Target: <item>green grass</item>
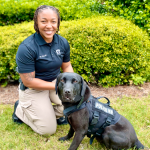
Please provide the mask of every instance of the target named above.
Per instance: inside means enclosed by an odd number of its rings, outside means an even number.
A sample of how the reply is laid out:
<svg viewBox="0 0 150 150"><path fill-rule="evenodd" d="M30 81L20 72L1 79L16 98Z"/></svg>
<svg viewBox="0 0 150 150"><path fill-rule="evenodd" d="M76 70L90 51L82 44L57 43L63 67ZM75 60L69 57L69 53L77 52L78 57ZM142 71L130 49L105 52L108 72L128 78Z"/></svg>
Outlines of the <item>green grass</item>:
<svg viewBox="0 0 150 150"><path fill-rule="evenodd" d="M12 122L13 105L0 105L0 150L48 150L46 149L53 150L67 150L72 142L72 138L68 141L62 142L58 141L58 138L63 136L66 135L69 129L69 125L59 126L58 125L57 131L54 135L50 136L43 136L36 134L38 133L33 132L31 128L24 124L19 125ZM118 112L124 116L131 122L135 129L138 137L139 139L145 146L150 147L150 97L144 98L135 99L135 98L124 97L121 99L111 99L111 106L117 110ZM103 149L97 141L95 139L92 145L89 144L89 138L85 137L79 147L78 150L86 149L87 150L94 150Z"/></svg>

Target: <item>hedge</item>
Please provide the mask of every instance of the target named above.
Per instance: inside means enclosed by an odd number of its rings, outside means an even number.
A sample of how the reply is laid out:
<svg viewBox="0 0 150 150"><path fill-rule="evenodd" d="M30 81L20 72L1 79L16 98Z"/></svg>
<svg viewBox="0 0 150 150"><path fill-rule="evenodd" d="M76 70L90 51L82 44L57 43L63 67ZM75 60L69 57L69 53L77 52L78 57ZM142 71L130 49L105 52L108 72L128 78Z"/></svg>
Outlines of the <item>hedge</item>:
<svg viewBox="0 0 150 150"><path fill-rule="evenodd" d="M101 1L97 1L93 6L93 10L98 11L99 11L99 13L107 15L110 14L114 16L120 16L122 18L126 18L124 19L130 20L135 24L139 26L141 28L147 31L149 34L150 36L150 1L148 0L105 0L102 4Z"/></svg>
<svg viewBox="0 0 150 150"><path fill-rule="evenodd" d="M150 65L150 42L148 34L138 27L129 21L123 19L106 16L99 16L99 17L76 21L66 22L62 25L66 28L62 28L61 32L60 32L63 36L67 38L70 44L71 48L71 61L73 65L74 71L82 75L86 81L94 82L99 85L106 86L111 86L127 84L132 83L132 82L137 85L149 80L150 78L150 68L148 68Z"/></svg>
<svg viewBox="0 0 150 150"><path fill-rule="evenodd" d="M59 9L62 21L63 20L72 20L84 18L91 16L92 14L96 14L96 12L92 11L91 12L91 8L95 3L97 1L93 0L70 0L54 0L56 1L50 0L35 0L37 1L31 0L11 0L3 1L5 0L0 0L0 26L8 25L10 24L19 23L25 21L29 21L33 20L34 13L38 6L43 5L49 5L54 6Z"/></svg>
<svg viewBox="0 0 150 150"><path fill-rule="evenodd" d="M129 82L133 82L135 84L140 84L150 79L150 43L149 38L146 32L142 31L139 27L126 20L112 17L97 16L96 18L90 18L74 21L65 21L61 22L61 26L59 34L66 38L70 44L71 50L71 62L73 66L75 72L80 74L88 82L95 83L101 86L113 86L118 85L129 84ZM21 24L17 24L13 26L0 27L0 81L5 80L18 80L19 76L15 71L16 66L15 57L19 44L28 36L34 33L33 22L28 23L26 22Z"/></svg>
<svg viewBox="0 0 150 150"><path fill-rule="evenodd" d="M18 47L20 44L25 38L33 33L34 33L33 22L28 23L26 22L22 23L24 24L19 24L12 26L8 26L0 27L0 63L0 81L6 80L11 81L11 80L14 81L19 79L19 77L18 72L17 74L15 70L16 68L16 62L15 60L16 54Z"/></svg>

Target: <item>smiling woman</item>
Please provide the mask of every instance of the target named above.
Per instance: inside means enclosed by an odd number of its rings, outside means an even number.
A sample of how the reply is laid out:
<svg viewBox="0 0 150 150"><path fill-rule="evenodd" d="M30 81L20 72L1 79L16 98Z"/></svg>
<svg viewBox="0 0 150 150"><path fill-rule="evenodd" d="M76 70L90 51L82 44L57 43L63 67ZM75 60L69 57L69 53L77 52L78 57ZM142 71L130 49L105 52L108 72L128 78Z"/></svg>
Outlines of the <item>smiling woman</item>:
<svg viewBox="0 0 150 150"><path fill-rule="evenodd" d="M60 73L60 68L62 68L63 72L73 72L72 66L70 62L70 47L68 41L64 38L57 34L59 30L60 23L60 19L59 10L52 6L43 5L38 7L34 15L34 28L36 32L24 40L20 45L17 52L16 57L16 61L18 68L18 70L21 80L19 87L19 101L15 102L14 111L12 118L14 122L21 123L23 122L30 126L34 131L40 134L50 134L50 135L55 133L57 124L66 124L67 122L63 116L63 108L62 104L55 91L55 80ZM57 117L57 123L55 122ZM55 105L50 104L54 103Z"/></svg>
<svg viewBox="0 0 150 150"><path fill-rule="evenodd" d="M39 11L38 15L35 15L34 17L35 25L35 29L37 33L41 33L40 34L47 43L51 43L53 39L54 34L57 32L57 28L59 31L60 19L57 9L53 9L53 7L48 7L52 9L44 9L43 11Z"/></svg>
<svg viewBox="0 0 150 150"><path fill-rule="evenodd" d="M54 11L50 9L47 9L39 13L38 18L38 23L39 31L44 40L48 43L51 43L53 39L53 37L57 30L58 19L57 15Z"/></svg>

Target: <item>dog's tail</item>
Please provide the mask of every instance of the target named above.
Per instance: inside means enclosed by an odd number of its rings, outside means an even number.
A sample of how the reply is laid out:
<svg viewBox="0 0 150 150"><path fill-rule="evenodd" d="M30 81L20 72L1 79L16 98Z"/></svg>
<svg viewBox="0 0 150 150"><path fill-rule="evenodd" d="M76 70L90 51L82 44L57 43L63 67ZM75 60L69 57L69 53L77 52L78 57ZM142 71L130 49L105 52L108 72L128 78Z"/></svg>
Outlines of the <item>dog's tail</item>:
<svg viewBox="0 0 150 150"><path fill-rule="evenodd" d="M137 139L137 141L135 143L135 148L138 149L144 149L145 148L143 144Z"/></svg>

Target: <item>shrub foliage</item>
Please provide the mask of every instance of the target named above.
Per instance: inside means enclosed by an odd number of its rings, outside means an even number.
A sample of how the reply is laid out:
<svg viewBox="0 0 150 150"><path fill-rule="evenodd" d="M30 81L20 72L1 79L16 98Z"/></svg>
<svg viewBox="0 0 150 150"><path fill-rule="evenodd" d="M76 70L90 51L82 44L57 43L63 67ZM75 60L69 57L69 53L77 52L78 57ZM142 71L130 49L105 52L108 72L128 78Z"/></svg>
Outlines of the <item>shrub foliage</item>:
<svg viewBox="0 0 150 150"><path fill-rule="evenodd" d="M97 1L93 6L93 10L96 10L103 14L111 14L115 16L119 16L128 20L130 20L135 24L137 25L141 28L147 31L149 34L150 36L150 1L148 0L105 0L105 1L101 3L101 1Z"/></svg>
<svg viewBox="0 0 150 150"><path fill-rule="evenodd" d="M87 0L89 1L84 0L80 1L82 0L54 0L56 1L50 0L27 0L11 0L3 1L5 0L0 0L0 26L8 25L10 24L19 23L23 21L29 21L33 20L34 13L38 6L43 5L49 5L54 6L59 9L62 21L63 20L71 20L85 18L91 16L91 7L94 5L95 1L96 0ZM95 14L94 11L93 14Z"/></svg>
<svg viewBox="0 0 150 150"><path fill-rule="evenodd" d="M80 74L86 81L100 85L105 86L112 86L125 84L131 82L135 84L140 84L144 82L149 80L150 76L150 68L148 68L150 65L150 42L147 34L138 27L133 24L129 21L125 21L124 19L119 19L119 18L99 16L95 18L89 18L76 21L65 21L61 22L61 26L59 34L66 38L70 44L71 50L71 62L73 66L75 72ZM16 66L15 58L18 47L21 42L28 36L34 33L33 22L28 23L26 22L21 24L17 24L13 26L0 27L0 80L18 80L19 77L15 70Z"/></svg>
<svg viewBox="0 0 150 150"><path fill-rule="evenodd" d="M133 82L135 84L140 84L148 80L149 80L150 70L148 67L150 63L150 43L148 35L144 32L137 26L133 24L129 21L125 21L124 19L115 18L111 17L104 17L100 16L96 18L90 18L82 20L69 22L64 22L64 29L61 30L61 34L68 39L71 47L71 60L73 67L75 71L83 76L86 80L91 82L95 82L103 86L111 86L120 85Z"/></svg>
<svg viewBox="0 0 150 150"><path fill-rule="evenodd" d="M29 23L25 22L23 24L19 24L12 26L8 26L0 27L0 63L0 81L3 80L10 80L8 81L14 80L18 80L19 78L18 72L17 74L15 70L16 68L16 62L15 60L16 54L18 47L20 44L25 38L33 33L34 33L33 22Z"/></svg>

